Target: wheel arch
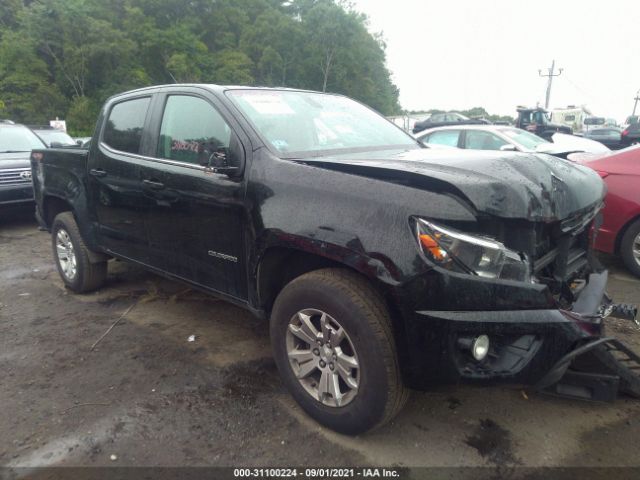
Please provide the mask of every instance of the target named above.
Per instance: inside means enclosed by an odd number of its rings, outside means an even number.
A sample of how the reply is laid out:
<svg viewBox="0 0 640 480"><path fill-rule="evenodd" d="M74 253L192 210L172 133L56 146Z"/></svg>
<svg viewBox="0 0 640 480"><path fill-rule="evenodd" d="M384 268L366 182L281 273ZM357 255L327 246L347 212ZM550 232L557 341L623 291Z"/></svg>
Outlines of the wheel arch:
<svg viewBox="0 0 640 480"><path fill-rule="evenodd" d="M48 230L51 231L55 217L64 212L70 212L73 216L79 229L80 233L86 243L88 237L87 232L84 228L84 224L82 223L73 206L67 199L53 195L44 195L42 204L43 212L43 220ZM112 258L105 254L89 248L88 251L89 260L93 263L99 263Z"/></svg>
<svg viewBox="0 0 640 480"><path fill-rule="evenodd" d="M43 219L48 229L51 229L53 221L58 214L67 211L74 212L73 208L71 204L68 200L58 196L50 195L45 195L42 202L43 210Z"/></svg>
<svg viewBox="0 0 640 480"><path fill-rule="evenodd" d="M388 310L392 321L393 331L396 343L403 342L405 330L401 308L395 294L393 283L388 281L390 277L386 274L372 275L370 269L357 268L356 265L370 265L370 262L346 262L318 254L285 246L273 246L264 251L257 266L255 276L258 308L268 318L275 300L284 287L292 280L306 273L325 268L338 268L352 271L369 282L380 295Z"/></svg>

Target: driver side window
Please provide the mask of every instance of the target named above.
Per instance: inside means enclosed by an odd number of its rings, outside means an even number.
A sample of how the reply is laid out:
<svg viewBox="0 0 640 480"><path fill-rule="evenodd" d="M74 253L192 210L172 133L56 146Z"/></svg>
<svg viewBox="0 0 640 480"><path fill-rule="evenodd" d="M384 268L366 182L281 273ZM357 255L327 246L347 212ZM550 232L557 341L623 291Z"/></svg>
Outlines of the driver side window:
<svg viewBox="0 0 640 480"><path fill-rule="evenodd" d="M171 95L167 99L161 125L157 157L200 165L207 165L211 156L216 153L223 154L229 149L231 134L231 129L213 106L203 99L196 97L184 95Z"/></svg>

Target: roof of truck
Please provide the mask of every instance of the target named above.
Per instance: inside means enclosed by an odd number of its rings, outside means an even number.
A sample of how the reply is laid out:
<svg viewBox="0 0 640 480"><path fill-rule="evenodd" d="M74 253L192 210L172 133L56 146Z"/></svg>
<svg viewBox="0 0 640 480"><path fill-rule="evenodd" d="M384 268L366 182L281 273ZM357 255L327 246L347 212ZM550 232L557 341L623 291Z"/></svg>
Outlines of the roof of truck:
<svg viewBox="0 0 640 480"><path fill-rule="evenodd" d="M165 88L171 88L173 89L183 87L202 88L218 92L223 92L229 90L240 90L238 89L251 90L280 91L290 91L316 93L324 93L338 95L330 92L321 92L310 90L286 87L275 87L255 86L204 84L199 84L183 83L181 84L167 84L150 86L119 93L110 97L109 100L122 96Z"/></svg>

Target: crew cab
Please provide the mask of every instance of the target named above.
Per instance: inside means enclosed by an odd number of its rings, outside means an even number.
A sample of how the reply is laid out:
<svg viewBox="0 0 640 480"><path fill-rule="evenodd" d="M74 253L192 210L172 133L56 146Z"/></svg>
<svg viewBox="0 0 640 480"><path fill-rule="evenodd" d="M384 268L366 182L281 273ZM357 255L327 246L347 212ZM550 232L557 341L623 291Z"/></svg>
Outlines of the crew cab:
<svg viewBox="0 0 640 480"><path fill-rule="evenodd" d="M241 306L269 321L274 358L285 385L309 416L339 432L357 434L382 424L399 411L407 397L407 388L427 388L439 382L528 383L553 393L600 399L615 397L619 389L639 395L638 377L614 361L609 348L626 348L603 335L603 318L612 313L634 318L634 307L614 305L605 294L607 274L592 256L590 230L600 211L606 189L596 171L546 155L429 149L368 107L342 96L307 91L208 85L172 85L146 88L114 96L103 106L90 148L34 150L31 158L39 222L52 233L53 256L66 287L81 294L104 284L110 257L130 261ZM578 360L598 356L599 362L585 374Z"/></svg>

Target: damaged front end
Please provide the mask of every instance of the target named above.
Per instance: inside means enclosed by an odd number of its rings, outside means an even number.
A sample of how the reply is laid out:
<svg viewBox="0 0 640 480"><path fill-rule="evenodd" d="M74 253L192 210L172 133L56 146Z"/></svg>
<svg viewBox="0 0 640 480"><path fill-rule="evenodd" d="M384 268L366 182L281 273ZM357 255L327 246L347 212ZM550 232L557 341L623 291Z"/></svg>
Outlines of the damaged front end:
<svg viewBox="0 0 640 480"><path fill-rule="evenodd" d="M618 340L605 335L605 318L614 317L636 322L637 309L634 305L615 304L606 293L608 274L593 254L592 246L599 221L600 204L578 212L565 220L552 222L531 222L483 217L471 231L468 225L442 227L420 218L414 219L414 226L425 262L434 265L438 271L448 273L438 276L446 279L441 290L442 306L457 303L460 309L416 310L424 325L439 332L437 337L446 339L442 347L449 352L447 365L439 364L438 370L449 377L470 382L499 382L532 384L542 393L593 401L613 401L620 390L640 397L640 357ZM428 304L435 305L432 297Z"/></svg>
<svg viewBox="0 0 640 480"><path fill-rule="evenodd" d="M619 388L640 395L636 355L618 342L604 335L604 318L612 316L635 319L636 307L614 304L606 295L607 273L593 253L593 232L597 232L606 188L597 172L550 156L457 150L416 149L400 151L360 152L330 157L304 158L304 163L408 188L416 194L403 209L396 205L398 219L408 220L412 243L418 253L397 265L399 282L390 292L404 322L399 327L403 344L399 347L405 384L416 389L427 389L435 383L513 383L538 386L541 391L587 399L604 400L614 398ZM386 243L375 240L376 256L390 247ZM401 196L400 190L392 189L388 195L389 202ZM388 258L397 258L397 249Z"/></svg>
<svg viewBox="0 0 640 480"><path fill-rule="evenodd" d="M592 246L601 223L600 206L585 212L579 212L551 227L551 231L544 235L543 247L537 246L536 259L533 263L534 279L548 286L555 299L562 314L575 322L587 334L575 344L575 348L563 356L535 386L537 391L553 395L593 401L614 401L619 390L640 397L640 357L616 338L605 336L605 318L610 317L632 321L640 327L637 318L637 306L614 303L606 293L608 275L594 256Z"/></svg>

